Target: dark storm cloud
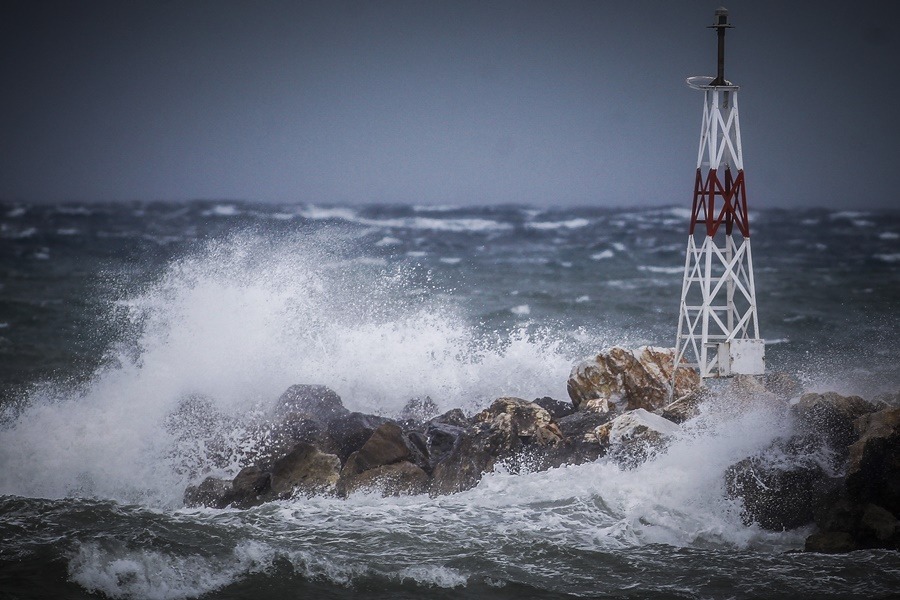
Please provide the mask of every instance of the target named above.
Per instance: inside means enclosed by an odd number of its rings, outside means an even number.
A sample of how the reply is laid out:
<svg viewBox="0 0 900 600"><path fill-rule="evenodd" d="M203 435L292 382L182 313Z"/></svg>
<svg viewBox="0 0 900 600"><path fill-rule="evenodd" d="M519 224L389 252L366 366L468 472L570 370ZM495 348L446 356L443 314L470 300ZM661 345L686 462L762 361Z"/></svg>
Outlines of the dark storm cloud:
<svg viewBox="0 0 900 600"><path fill-rule="evenodd" d="M708 2L190 2L84 2L12 2L2 20L2 69L0 197L8 200L240 198L283 201L338 202L655 204L681 202L690 193L702 104L700 95L683 86L684 76L714 72L715 38L706 26L716 5ZM900 186L894 142L900 129L891 89L900 58L894 3L793 3L730 2L734 30L729 31L726 76L742 85L741 113L750 202L764 207L796 204L894 206Z"/></svg>

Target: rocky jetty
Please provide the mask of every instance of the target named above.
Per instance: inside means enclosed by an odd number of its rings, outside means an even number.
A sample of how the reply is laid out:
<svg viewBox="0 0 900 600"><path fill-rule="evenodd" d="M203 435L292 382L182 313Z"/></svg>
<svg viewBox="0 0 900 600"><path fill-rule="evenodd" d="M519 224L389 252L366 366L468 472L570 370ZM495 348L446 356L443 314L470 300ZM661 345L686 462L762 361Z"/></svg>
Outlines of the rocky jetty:
<svg viewBox="0 0 900 600"><path fill-rule="evenodd" d="M351 412L333 390L321 385L292 385L259 420L247 427L240 445L251 449L242 455L243 468L230 480L208 477L184 492L185 505L248 508L279 499L325 495L343 497L363 490L386 495L420 494L443 495L469 490L498 466L511 473L530 472L594 461L604 456L628 470L662 452L684 424L700 415L706 401L731 395L738 411L760 402L774 410L782 410L791 434L774 440L769 447L730 466L724 474L726 492L741 502L744 522L777 531L814 525L805 547L808 552L840 552L870 548L900 548L900 397L889 396L871 401L832 393L802 395L797 380L781 373L763 378L734 378L723 391L710 392L692 369L678 369L672 398L673 350L648 347L630 349L614 347L574 366L567 385L571 402L545 397L532 400L503 396L481 411L468 416L458 408L439 415L437 404L429 397L411 399L396 418ZM187 436L187 425L224 422L203 399L189 398L172 416L170 429L179 439ZM219 437L214 443L222 458L235 455ZM225 458L210 463L220 469Z"/></svg>
<svg viewBox="0 0 900 600"><path fill-rule="evenodd" d="M250 428L245 445L253 448L244 461L249 463L232 479L208 478L186 490L184 498L186 506L249 507L297 495L327 494L345 496L364 489L388 495L429 493L437 496L474 488L485 474L501 464L510 472L534 471L592 461L610 451L622 464L635 465L664 445L664 438L679 428L675 422L647 410L668 411L674 418L683 420L697 401L683 398L667 408L674 352L648 347L632 351L615 347L598 354L587 367L577 364L568 383L572 402L545 397L532 401L511 397L497 398L488 408L468 417L459 408L437 416L437 405L428 397L411 399L395 419L349 411L334 391L322 385L294 385L284 392L262 421ZM699 389L699 380L691 370L680 370L675 391L689 393Z"/></svg>
<svg viewBox="0 0 900 600"><path fill-rule="evenodd" d="M729 493L743 501L745 522L776 531L815 524L815 531L805 540L806 551L828 553L877 548L900 549L900 409L883 402L869 402L857 396L843 396L829 391L825 394L807 393L787 406L786 417L793 420L793 436L776 440L761 453L738 462L726 471L726 483Z"/></svg>

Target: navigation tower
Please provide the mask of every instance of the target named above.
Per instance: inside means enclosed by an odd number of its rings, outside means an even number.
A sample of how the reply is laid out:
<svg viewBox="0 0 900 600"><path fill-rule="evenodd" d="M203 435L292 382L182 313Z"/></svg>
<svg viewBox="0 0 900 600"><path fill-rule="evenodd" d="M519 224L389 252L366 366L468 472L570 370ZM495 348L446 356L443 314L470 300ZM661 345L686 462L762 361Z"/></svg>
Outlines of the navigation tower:
<svg viewBox="0 0 900 600"><path fill-rule="evenodd" d="M690 87L704 92L704 104L678 325L675 361L676 368L688 366L698 369L701 377L727 377L735 374L762 375L765 369L764 342L759 333L750 239L750 230L738 108L738 86L724 78L724 43L726 30L730 28L727 9L720 8L715 11L714 25L718 39L718 64L716 77L691 77L686 80Z"/></svg>

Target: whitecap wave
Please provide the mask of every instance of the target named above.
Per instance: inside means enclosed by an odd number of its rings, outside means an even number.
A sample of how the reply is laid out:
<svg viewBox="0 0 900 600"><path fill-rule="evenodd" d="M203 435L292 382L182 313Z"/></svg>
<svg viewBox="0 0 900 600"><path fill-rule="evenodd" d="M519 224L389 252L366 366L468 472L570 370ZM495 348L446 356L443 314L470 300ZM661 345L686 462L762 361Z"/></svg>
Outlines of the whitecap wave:
<svg viewBox="0 0 900 600"><path fill-rule="evenodd" d="M525 224L526 228L538 230L576 229L582 228L588 226L590 223L589 219L581 218L568 219L570 220L558 221L534 222L529 222Z"/></svg>
<svg viewBox="0 0 900 600"><path fill-rule="evenodd" d="M383 229L399 229L426 230L450 232L469 232L474 233L504 231L514 228L511 224L483 218L444 218L428 217L370 218L361 216L354 210L347 208L322 208L310 206L300 210L300 214L306 218L316 220L334 219L350 223Z"/></svg>
<svg viewBox="0 0 900 600"><path fill-rule="evenodd" d="M151 600L174 600L200 596L218 590L249 574L265 571L270 568L275 554L261 544L253 542L243 542L234 549L232 555L218 559L200 556L180 555L149 549L128 549L117 545L111 548L97 543L81 544L71 559L68 567L70 579L92 593L100 592L111 598L145 598Z"/></svg>
<svg viewBox="0 0 900 600"><path fill-rule="evenodd" d="M652 273L671 274L683 274L685 268L681 267L669 267L646 265L639 265L638 270Z"/></svg>
<svg viewBox="0 0 900 600"><path fill-rule="evenodd" d="M205 216L215 216L228 217L240 215L241 211L236 206L229 204L223 204L221 205L217 205L212 208L201 212Z"/></svg>
<svg viewBox="0 0 900 600"><path fill-rule="evenodd" d="M613 250L607 249L597 253L592 254L590 258L597 261L602 260L613 258L615 254Z"/></svg>

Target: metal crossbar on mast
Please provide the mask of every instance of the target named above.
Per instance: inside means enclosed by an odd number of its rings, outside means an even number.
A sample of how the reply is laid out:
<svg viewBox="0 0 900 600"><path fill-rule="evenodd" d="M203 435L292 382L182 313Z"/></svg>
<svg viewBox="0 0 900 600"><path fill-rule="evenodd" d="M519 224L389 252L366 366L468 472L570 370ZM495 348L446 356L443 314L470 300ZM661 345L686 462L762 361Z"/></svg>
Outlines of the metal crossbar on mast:
<svg viewBox="0 0 900 600"><path fill-rule="evenodd" d="M704 92L704 105L678 323L675 362L676 368L690 367L698 369L701 378L726 377L736 374L761 375L765 371L764 342L759 335L747 202L738 107L738 87L724 78L724 41L726 29L730 28L727 9L716 9L714 25L718 39L718 65L716 77L689 77L688 86Z"/></svg>

